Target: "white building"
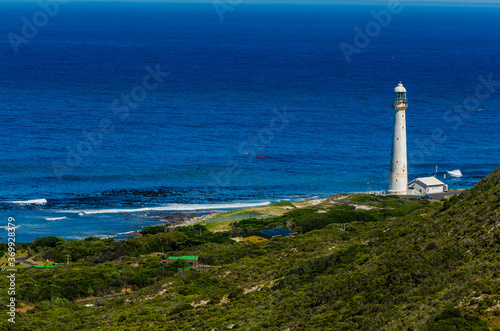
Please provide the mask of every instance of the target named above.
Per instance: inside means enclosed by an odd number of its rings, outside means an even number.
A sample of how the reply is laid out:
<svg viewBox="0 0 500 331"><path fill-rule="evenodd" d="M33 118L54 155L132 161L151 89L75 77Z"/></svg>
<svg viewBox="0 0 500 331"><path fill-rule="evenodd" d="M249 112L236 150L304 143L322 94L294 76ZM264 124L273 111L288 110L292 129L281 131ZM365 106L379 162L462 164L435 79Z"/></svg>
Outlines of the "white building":
<svg viewBox="0 0 500 331"><path fill-rule="evenodd" d="M408 187L407 166L407 153L405 111L407 107L407 101L406 90L400 82L394 91L393 103L394 115L394 125L392 146L391 159L391 167L389 178L389 188L387 192L389 194L394 194L403 195L407 194Z"/></svg>
<svg viewBox="0 0 500 331"><path fill-rule="evenodd" d="M418 178L412 181L408 185L408 194L413 195L425 195L439 193L448 192L448 185L442 182L434 177L425 177L423 178Z"/></svg>

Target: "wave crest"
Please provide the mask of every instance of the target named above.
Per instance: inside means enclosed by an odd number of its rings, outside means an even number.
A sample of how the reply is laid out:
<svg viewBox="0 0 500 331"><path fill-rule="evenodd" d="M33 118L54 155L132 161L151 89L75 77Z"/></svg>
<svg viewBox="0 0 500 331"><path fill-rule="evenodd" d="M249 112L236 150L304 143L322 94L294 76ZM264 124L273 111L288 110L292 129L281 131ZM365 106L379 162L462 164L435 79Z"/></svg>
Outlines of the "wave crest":
<svg viewBox="0 0 500 331"><path fill-rule="evenodd" d="M257 203L239 203L217 204L171 204L163 206L155 207L149 207L130 209L117 209L73 210L65 210L58 211L64 213L76 213L81 216L86 215L100 214L123 213L135 213L139 212L162 211L186 211L207 210L230 209L235 209L257 207L266 206L272 203L268 201Z"/></svg>
<svg viewBox="0 0 500 331"><path fill-rule="evenodd" d="M36 199L21 201L5 201L6 203L21 204L33 204L42 205L47 203L47 200L43 198L41 199Z"/></svg>
<svg viewBox="0 0 500 331"><path fill-rule="evenodd" d="M44 217L45 220L49 221L53 221L65 219L68 217Z"/></svg>

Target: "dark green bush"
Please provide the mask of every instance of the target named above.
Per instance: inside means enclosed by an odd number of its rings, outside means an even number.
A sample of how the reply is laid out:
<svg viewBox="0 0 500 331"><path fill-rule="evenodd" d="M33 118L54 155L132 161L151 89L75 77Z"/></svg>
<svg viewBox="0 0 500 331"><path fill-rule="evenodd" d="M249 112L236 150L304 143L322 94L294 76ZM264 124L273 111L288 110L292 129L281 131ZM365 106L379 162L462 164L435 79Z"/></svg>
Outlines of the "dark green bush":
<svg viewBox="0 0 500 331"><path fill-rule="evenodd" d="M425 324L423 330L426 331L489 331L486 321L481 320L479 317L468 314L463 315L458 309L454 308L450 308L445 310L441 313L429 321Z"/></svg>

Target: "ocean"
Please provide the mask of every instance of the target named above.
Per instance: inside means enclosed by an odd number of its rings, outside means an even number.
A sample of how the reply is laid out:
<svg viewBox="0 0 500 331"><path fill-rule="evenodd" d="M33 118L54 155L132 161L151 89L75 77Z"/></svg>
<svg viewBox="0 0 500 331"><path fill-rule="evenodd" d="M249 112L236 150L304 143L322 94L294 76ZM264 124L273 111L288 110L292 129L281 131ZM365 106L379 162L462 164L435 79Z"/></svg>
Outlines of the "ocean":
<svg viewBox="0 0 500 331"><path fill-rule="evenodd" d="M272 5L229 2L203 4L72 2L40 2L0 2L0 138L0 226L7 226L8 217L16 218L16 241L22 242L49 235L80 239L90 236L122 238L128 233L159 222L158 213L205 213L278 202L327 197L337 193L387 190L393 118L392 91L401 80L408 91L407 127L409 179L437 174L441 180L446 171L460 169L464 177L444 179L451 188L468 188L499 166L500 52L500 7L462 7L319 5ZM8 231L1 229L0 236L5 243Z"/></svg>

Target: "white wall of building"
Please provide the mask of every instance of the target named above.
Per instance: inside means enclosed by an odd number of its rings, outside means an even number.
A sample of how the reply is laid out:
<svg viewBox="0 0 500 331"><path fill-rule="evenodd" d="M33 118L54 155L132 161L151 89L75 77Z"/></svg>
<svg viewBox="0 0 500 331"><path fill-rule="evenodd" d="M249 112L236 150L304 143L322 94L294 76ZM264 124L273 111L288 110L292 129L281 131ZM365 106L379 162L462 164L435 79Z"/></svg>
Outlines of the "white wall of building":
<svg viewBox="0 0 500 331"><path fill-rule="evenodd" d="M445 184L433 178L431 185L424 183L430 179L426 178L418 178L412 181L408 185L408 194L413 195L425 195L429 194L442 193L448 191L448 186Z"/></svg>

